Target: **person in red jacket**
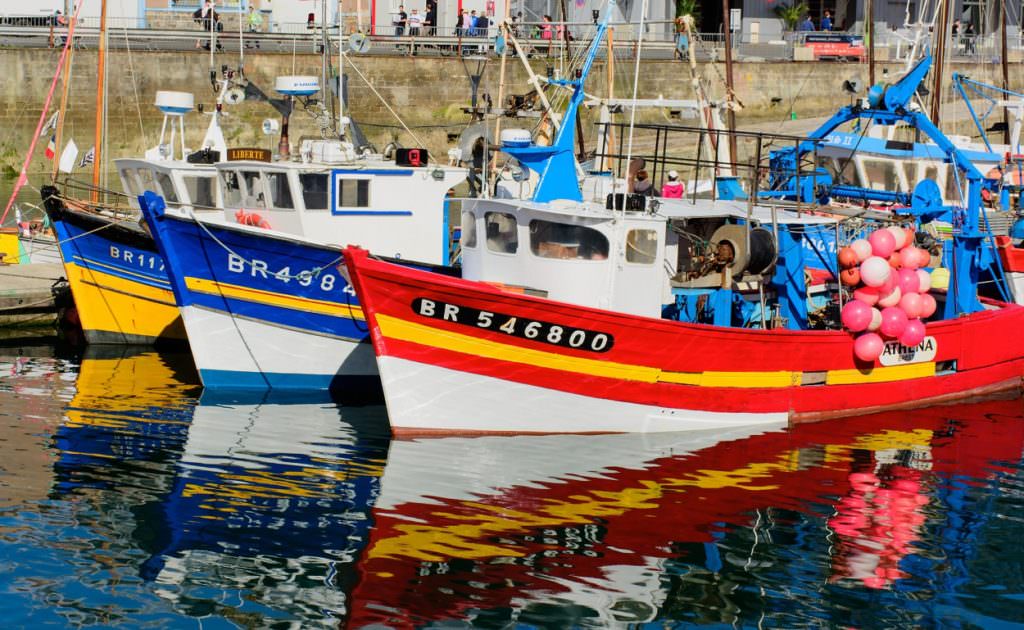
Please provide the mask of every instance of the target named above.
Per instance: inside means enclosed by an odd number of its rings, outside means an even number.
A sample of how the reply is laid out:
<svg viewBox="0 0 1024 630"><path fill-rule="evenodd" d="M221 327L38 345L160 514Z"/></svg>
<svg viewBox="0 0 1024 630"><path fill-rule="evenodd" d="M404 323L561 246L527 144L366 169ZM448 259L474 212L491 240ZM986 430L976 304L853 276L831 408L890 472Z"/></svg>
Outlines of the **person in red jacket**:
<svg viewBox="0 0 1024 630"><path fill-rule="evenodd" d="M662 186L661 196L665 198L683 198L684 188L682 182L680 182L678 172L674 170L670 170L667 174L668 181Z"/></svg>

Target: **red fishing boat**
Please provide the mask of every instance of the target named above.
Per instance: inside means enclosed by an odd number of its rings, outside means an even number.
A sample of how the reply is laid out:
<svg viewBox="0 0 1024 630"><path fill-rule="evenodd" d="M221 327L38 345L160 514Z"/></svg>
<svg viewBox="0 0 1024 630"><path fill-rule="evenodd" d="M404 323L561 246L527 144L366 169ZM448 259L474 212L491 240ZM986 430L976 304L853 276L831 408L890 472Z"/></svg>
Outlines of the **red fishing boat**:
<svg viewBox="0 0 1024 630"><path fill-rule="evenodd" d="M994 185L909 100L931 64L928 57L879 95L842 109L810 139L771 155L774 187L763 195L734 187L724 198L679 200L609 194L605 200L585 202L575 172L573 134L576 111L597 43L574 80L551 80L574 90L562 125L552 146L534 146L517 133L506 136L501 150L540 175L532 200L478 199L463 201L461 279L380 262L359 248L346 249L346 265L369 326L394 433L458 433L671 431L812 420L925 405L1019 387L1024 373L1024 346L1012 342L1024 324L1024 307L980 298L977 281L994 260L987 245L992 236L980 219L982 191ZM879 125L912 125L945 151L967 185L967 208L944 206L936 183L926 178L916 186L907 217L883 216L881 224L896 223L872 235L863 256L850 248L862 265L842 272L864 282L883 311L861 307L867 318L857 327L835 315L850 292L836 285L812 318L808 306L812 291L805 277L817 233L845 230L835 220L793 211L792 205L764 205L764 198L791 200L827 192L827 174L798 170L829 129L865 120ZM956 227L943 259L951 279L934 297L927 271L917 272L921 253L901 226L943 219ZM831 192L871 200L891 193L836 185ZM914 297L904 305L899 290Z"/></svg>

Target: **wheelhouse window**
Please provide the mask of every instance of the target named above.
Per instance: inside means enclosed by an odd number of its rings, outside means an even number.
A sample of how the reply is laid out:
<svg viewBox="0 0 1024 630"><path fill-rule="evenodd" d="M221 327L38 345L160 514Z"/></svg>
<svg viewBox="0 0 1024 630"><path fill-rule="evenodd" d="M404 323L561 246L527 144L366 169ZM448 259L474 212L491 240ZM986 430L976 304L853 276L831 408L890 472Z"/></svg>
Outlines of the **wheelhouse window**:
<svg viewBox="0 0 1024 630"><path fill-rule="evenodd" d="M337 181L337 199L338 207L345 208L365 208L370 206L370 179L355 179L339 178Z"/></svg>
<svg viewBox="0 0 1024 630"><path fill-rule="evenodd" d="M461 246L464 248L475 248L477 244L475 215L469 211L463 211L462 216L462 223Z"/></svg>
<svg viewBox="0 0 1024 630"><path fill-rule="evenodd" d="M253 208L266 208L266 201L262 185L262 180L261 173L257 171L242 171L241 176L243 183L243 207L248 209Z"/></svg>
<svg viewBox="0 0 1024 630"><path fill-rule="evenodd" d="M214 178L211 176L183 176L182 179L192 205L202 208L212 208L216 207L214 195Z"/></svg>
<svg viewBox="0 0 1024 630"><path fill-rule="evenodd" d="M896 170L896 164L893 160L865 159L864 164L865 173L867 178L867 187L876 190L885 190L889 191L902 190L900 180Z"/></svg>
<svg viewBox="0 0 1024 630"><path fill-rule="evenodd" d="M286 172L268 172L263 173L266 185L270 193L272 207L279 209L294 209L294 205L289 183L289 180Z"/></svg>
<svg viewBox="0 0 1024 630"><path fill-rule="evenodd" d="M136 171L140 188L140 194L146 191L151 191L156 193L160 193L160 190L157 185L151 170L146 168L138 168Z"/></svg>
<svg viewBox="0 0 1024 630"><path fill-rule="evenodd" d="M515 254L518 247L518 228L515 216L506 213L494 212L486 212L484 221L488 248L492 252Z"/></svg>
<svg viewBox="0 0 1024 630"><path fill-rule="evenodd" d="M156 171L156 177L166 202L178 204L179 200L176 188L170 176L166 172Z"/></svg>
<svg viewBox="0 0 1024 630"><path fill-rule="evenodd" d="M136 181L133 169L120 169L120 175L126 194L133 197L138 196L141 192Z"/></svg>
<svg viewBox="0 0 1024 630"><path fill-rule="evenodd" d="M530 247L533 254L543 258L586 260L604 260L608 258L609 246L607 238L596 230L582 226L534 219L530 224Z"/></svg>
<svg viewBox="0 0 1024 630"><path fill-rule="evenodd" d="M324 210L328 209L328 189L329 181L328 174L324 173L299 173L299 180L302 192L304 204L307 210Z"/></svg>
<svg viewBox="0 0 1024 630"><path fill-rule="evenodd" d="M243 195L241 179L238 172L229 170L225 170L220 173L224 198L225 207L238 208L242 207Z"/></svg>
<svg viewBox="0 0 1024 630"><path fill-rule="evenodd" d="M656 260L658 245L658 236L656 231L644 229L634 229L627 232L626 245L626 261L632 263L652 265Z"/></svg>

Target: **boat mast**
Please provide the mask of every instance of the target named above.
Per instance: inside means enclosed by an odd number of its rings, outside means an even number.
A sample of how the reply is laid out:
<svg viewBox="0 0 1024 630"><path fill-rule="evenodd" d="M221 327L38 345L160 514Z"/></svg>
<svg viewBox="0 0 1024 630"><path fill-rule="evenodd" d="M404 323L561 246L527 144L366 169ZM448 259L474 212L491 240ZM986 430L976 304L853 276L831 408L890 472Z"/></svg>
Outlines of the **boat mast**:
<svg viewBox="0 0 1024 630"><path fill-rule="evenodd" d="M939 0L939 28L934 31L933 43L935 44L935 62L934 66L935 74L933 83L930 119L937 128L940 124L941 94L945 47L949 29L949 13L948 8L949 0Z"/></svg>
<svg viewBox="0 0 1024 630"><path fill-rule="evenodd" d="M1000 10L1001 65L1002 73L1002 87L1004 91L1009 91L1008 64L1007 22L1006 0L1000 0L999 4ZM1009 147L1011 139L1008 108L1003 106L1004 143ZM1009 150L1014 152L1014 148L1010 147Z"/></svg>
<svg viewBox="0 0 1024 630"><path fill-rule="evenodd" d="M337 82L337 114L336 121L339 138L345 135L345 127L342 122L345 110L345 101L344 56L342 48L343 24L343 0L338 0L337 9L338 37L339 55L338 62L339 64Z"/></svg>
<svg viewBox="0 0 1024 630"><path fill-rule="evenodd" d="M505 45L502 47L499 71L498 100L499 111L495 118L494 141L499 147L501 142L501 124L505 111L505 87L509 30L508 25L510 19L511 5L510 0L506 0L504 4L504 14L502 22L498 28L505 41ZM489 188L493 189L497 186L498 170L497 159L492 159L491 164L491 171Z"/></svg>
<svg viewBox="0 0 1024 630"><path fill-rule="evenodd" d="M868 85L870 87L875 85L875 58L874 23L873 0L865 0L865 36L868 46L868 60L869 80Z"/></svg>
<svg viewBox="0 0 1024 630"><path fill-rule="evenodd" d="M66 12L68 16L67 35L67 41L65 45L67 49L67 57L63 72L62 96L55 134L55 146L58 152L62 145L64 125L70 88L73 56L74 51L73 40L77 12L74 16ZM59 157L53 161L52 182L56 182L60 164Z"/></svg>
<svg viewBox="0 0 1024 630"><path fill-rule="evenodd" d="M729 0L722 0L726 73L727 99L727 123L729 135L730 159L730 166L733 172L737 172L735 167L737 156L735 111L732 106L735 100L734 95L733 69L731 45L731 32Z"/></svg>
<svg viewBox="0 0 1024 630"><path fill-rule="evenodd" d="M99 192L102 157L102 146L104 131L103 127L105 114L105 93L106 89L105 78L107 0L102 0L101 5L100 24L98 50L98 63L97 67L98 85L96 100L95 136L92 185L93 189L91 196L92 202L96 204L99 200Z"/></svg>

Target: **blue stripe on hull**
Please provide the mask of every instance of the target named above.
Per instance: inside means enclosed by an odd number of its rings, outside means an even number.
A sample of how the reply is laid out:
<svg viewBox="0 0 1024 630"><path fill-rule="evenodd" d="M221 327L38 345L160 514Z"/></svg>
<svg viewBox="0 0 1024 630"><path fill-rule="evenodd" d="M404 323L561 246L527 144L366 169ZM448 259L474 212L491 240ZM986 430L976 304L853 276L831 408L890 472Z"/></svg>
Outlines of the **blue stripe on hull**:
<svg viewBox="0 0 1024 630"><path fill-rule="evenodd" d="M132 233L125 235L126 229L114 226L91 233L82 227L58 218L52 223L60 243L61 254L64 261L72 262L84 268L112 275L127 280L162 289L171 289L162 256L158 253L154 242L144 233ZM128 238L115 238L122 235Z"/></svg>

